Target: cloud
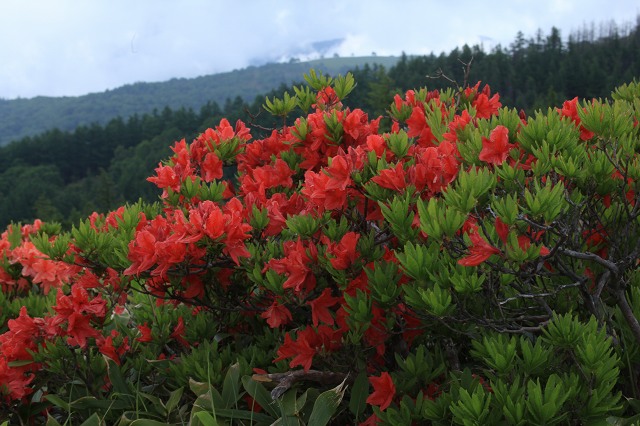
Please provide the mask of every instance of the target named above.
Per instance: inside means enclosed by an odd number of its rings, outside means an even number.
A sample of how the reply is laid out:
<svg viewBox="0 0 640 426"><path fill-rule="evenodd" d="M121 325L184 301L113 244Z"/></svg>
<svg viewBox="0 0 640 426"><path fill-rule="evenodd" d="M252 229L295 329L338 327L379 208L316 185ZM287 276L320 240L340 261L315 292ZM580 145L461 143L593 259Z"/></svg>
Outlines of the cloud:
<svg viewBox="0 0 640 426"><path fill-rule="evenodd" d="M359 56L375 52L379 55L422 54L447 52L463 44L501 44L506 47L520 30L529 38L539 27L546 34L552 26L561 28L563 37L589 23L614 20L621 24L640 12L640 8L634 0L623 0L605 3L597 0L544 0L537 2L523 0L495 1L488 7L486 2L459 0L455 3L430 0L409 0L400 2L377 0L362 1L326 0L322 2L302 2L290 0L213 0L185 0L180 2L165 0L112 0L105 2L70 0L3 0L0 28L0 97L9 98L42 95L76 95L108 89L139 81L161 81L176 77L191 77L241 68L260 61L286 58L309 51L313 43L340 39L344 41L327 51L326 55Z"/></svg>

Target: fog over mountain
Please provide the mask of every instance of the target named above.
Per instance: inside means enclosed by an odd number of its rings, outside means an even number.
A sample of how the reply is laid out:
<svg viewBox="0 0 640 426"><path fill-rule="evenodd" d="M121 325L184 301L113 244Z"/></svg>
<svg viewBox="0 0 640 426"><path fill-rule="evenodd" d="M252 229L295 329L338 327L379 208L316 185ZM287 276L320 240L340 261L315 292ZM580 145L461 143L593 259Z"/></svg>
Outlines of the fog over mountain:
<svg viewBox="0 0 640 426"><path fill-rule="evenodd" d="M608 2L597 0L498 0L490 2L460 0L454 3L431 0L408 0L394 3L388 0L302 2L290 0L233 1L225 0L188 0L177 2L142 0L114 0L99 2L68 0L2 0L0 19L0 98L10 99L40 96L74 96L103 91L138 82L158 82L176 78L194 78L265 63L338 55L342 57L376 55L382 56L417 55L446 53L459 46L482 44L487 51L498 45L507 46L519 30L528 35L540 29L546 34L554 26L560 29L563 36L588 24L612 21L625 25L640 13L640 4L635 0L619 0Z"/></svg>

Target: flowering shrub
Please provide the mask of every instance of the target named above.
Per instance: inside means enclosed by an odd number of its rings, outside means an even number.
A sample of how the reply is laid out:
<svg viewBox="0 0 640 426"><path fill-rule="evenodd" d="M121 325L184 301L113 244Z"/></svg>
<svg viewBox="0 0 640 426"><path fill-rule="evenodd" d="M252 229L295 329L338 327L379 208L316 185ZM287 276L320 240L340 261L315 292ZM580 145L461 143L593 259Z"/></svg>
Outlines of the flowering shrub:
<svg viewBox="0 0 640 426"><path fill-rule="evenodd" d="M160 164L148 180L162 190L161 203L127 205L105 216L94 214L67 234L46 223L7 230L1 240L0 283L6 300L24 297L49 301L35 314L23 307L0 334L0 392L7 419L35 419L45 416L52 422L79 421L93 416L123 425L141 417L162 422L204 424L223 417L244 424L271 424L279 418L307 423L376 424L446 423L475 424L572 423L621 418L637 409L640 318L640 225L638 208L640 84L620 86L609 101L566 101L562 108L527 116L502 106L498 95L482 84L440 92L421 89L393 98L387 122L341 104L356 84L350 75L334 79L310 72L307 85L280 99L267 99L265 108L284 122L265 139L254 139L245 123L222 121L190 142L176 141L171 158ZM304 113L293 120L289 116L298 107Z"/></svg>

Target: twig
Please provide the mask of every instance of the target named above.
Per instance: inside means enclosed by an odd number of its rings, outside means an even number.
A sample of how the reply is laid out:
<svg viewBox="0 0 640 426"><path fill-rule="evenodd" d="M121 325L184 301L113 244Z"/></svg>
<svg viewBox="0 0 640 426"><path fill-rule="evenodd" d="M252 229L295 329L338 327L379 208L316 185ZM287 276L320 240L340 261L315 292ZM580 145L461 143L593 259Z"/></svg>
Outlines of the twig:
<svg viewBox="0 0 640 426"><path fill-rule="evenodd" d="M255 121L262 111L260 111L256 114L252 114L249 109L249 108L245 106L244 110L247 115L248 115L250 119L249 123L250 127L258 129L267 132L271 132L276 129L274 128L270 128L262 126L256 123L256 121Z"/></svg>
<svg viewBox="0 0 640 426"><path fill-rule="evenodd" d="M623 315L635 338L637 343L640 343L640 324L634 314L633 311L626 298L624 288L618 288L614 293L615 296L618 303L617 303Z"/></svg>
<svg viewBox="0 0 640 426"><path fill-rule="evenodd" d="M582 282L574 282L574 283L562 285L557 287L555 291L535 294L523 293L510 297L504 300L499 302L501 306L511 301L522 299L535 299L539 298L544 297L554 296L562 290L566 288L576 287L582 285Z"/></svg>
<svg viewBox="0 0 640 426"><path fill-rule="evenodd" d="M311 370L305 372L304 370L296 370L283 373L263 374L254 374L251 380L264 383L275 383L276 387L271 391L271 396L274 401L281 396L297 382L302 381L313 381L325 385L342 383L344 380L350 381L349 374Z"/></svg>
<svg viewBox="0 0 640 426"><path fill-rule="evenodd" d="M590 260L595 262L606 268L614 274L614 276L618 276L620 272L618 266L614 263L601 257L594 253L586 252L580 252L568 249L559 248L558 252L574 258L585 260Z"/></svg>

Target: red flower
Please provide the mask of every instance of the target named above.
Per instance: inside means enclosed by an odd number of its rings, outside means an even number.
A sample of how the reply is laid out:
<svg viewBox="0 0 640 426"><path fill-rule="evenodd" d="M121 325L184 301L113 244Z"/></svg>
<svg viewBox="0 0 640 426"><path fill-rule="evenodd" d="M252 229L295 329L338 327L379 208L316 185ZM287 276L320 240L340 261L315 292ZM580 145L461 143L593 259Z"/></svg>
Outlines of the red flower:
<svg viewBox="0 0 640 426"><path fill-rule="evenodd" d="M501 165L506 159L511 149L515 147L515 145L509 143L508 133L508 129L501 125L497 125L491 132L490 139L483 137L482 142L483 147L478 158L482 161L495 165Z"/></svg>
<svg viewBox="0 0 640 426"><path fill-rule="evenodd" d="M379 424L380 423L380 419L377 417L375 413L373 414L363 422L358 425L361 426L375 426Z"/></svg>
<svg viewBox="0 0 640 426"><path fill-rule="evenodd" d="M209 152L202 163L201 168L201 173L205 182L210 182L215 179L220 179L223 175L223 163L214 152Z"/></svg>
<svg viewBox="0 0 640 426"><path fill-rule="evenodd" d="M381 158L386 151L385 157L388 162L393 156L393 152L388 149L387 144L383 137L379 135L369 135L366 140L366 146L369 151L375 151L377 158Z"/></svg>
<svg viewBox="0 0 640 426"><path fill-rule="evenodd" d="M106 302L101 295L90 299L88 291L80 285L74 284L71 289L71 294L67 296L60 292L56 295L56 305L52 308L57 312L58 316L65 317L75 314L87 314L93 317L104 318L106 314Z"/></svg>
<svg viewBox="0 0 640 426"><path fill-rule="evenodd" d="M406 174L403 167L403 163L399 162L394 169L385 169L380 171L379 175L372 178L371 180L382 187L400 192L404 191L407 185L406 179L405 178Z"/></svg>
<svg viewBox="0 0 640 426"><path fill-rule="evenodd" d="M18 318L7 320L7 326L9 330L0 336L0 348L3 356L11 361L16 360L27 360L32 358L30 351L36 351L38 342L44 333L45 321L41 318L33 318L28 315L26 306L22 306Z"/></svg>
<svg viewBox="0 0 640 426"><path fill-rule="evenodd" d="M291 313L288 308L284 305L280 304L275 300L270 307L259 316L267 320L268 325L272 328L277 328L285 324L289 323L292 319Z"/></svg>
<svg viewBox="0 0 640 426"><path fill-rule="evenodd" d="M570 118L574 123L580 130L580 136L581 140L586 141L594 137L594 133L586 129L581 125L581 121L578 114L577 106L578 102L578 98L576 96L574 99L564 102L562 109L559 110L559 112L562 116Z"/></svg>
<svg viewBox="0 0 640 426"><path fill-rule="evenodd" d="M67 336L67 344L74 346L76 345L83 349L87 346L87 339L92 338L96 338L100 336L99 332L91 326L89 317L74 313L66 318L67 324L67 329L58 334L65 334Z"/></svg>
<svg viewBox="0 0 640 426"><path fill-rule="evenodd" d="M182 316L178 317L178 322L170 336L170 337L174 339L178 342L183 346L185 347L189 347L190 346L189 342L185 339L184 335L185 331L185 327L184 322Z"/></svg>
<svg viewBox="0 0 640 426"><path fill-rule="evenodd" d="M147 178L147 181L154 183L158 188L166 190L168 188L172 189L173 191L178 192L180 188L181 183L180 178L176 172L173 167L160 164L155 170L157 176Z"/></svg>
<svg viewBox="0 0 640 426"><path fill-rule="evenodd" d="M21 400L34 391L28 386L36 376L33 374L26 375L21 368L9 367L7 359L0 357L0 395L4 395L11 400Z"/></svg>
<svg viewBox="0 0 640 426"><path fill-rule="evenodd" d="M381 411L389 407L396 393L396 389L392 379L388 372L384 372L378 377L369 377L369 381L374 388L374 392L367 398L366 402L371 405L379 406Z"/></svg>
<svg viewBox="0 0 640 426"><path fill-rule="evenodd" d="M466 109L464 110L461 115L455 115L451 121L448 126L449 131L443 134L443 139L452 143L456 143L458 140L457 132L463 130L471 121L471 117Z"/></svg>
<svg viewBox="0 0 640 426"><path fill-rule="evenodd" d="M127 352L130 348L128 341L128 337L125 337L122 342L118 347L115 347L112 340L120 335L117 330L112 330L111 335L105 338L101 337L96 339L96 343L100 352L104 355L113 360L117 365L121 365L121 359L125 352Z"/></svg>
<svg viewBox="0 0 640 426"><path fill-rule="evenodd" d="M338 270L344 270L351 266L358 257L358 254L356 250L357 243L359 239L360 234L351 231L346 233L338 244L330 244L327 254L328 253L336 256L330 259L331 265Z"/></svg>
<svg viewBox="0 0 640 426"><path fill-rule="evenodd" d="M440 192L450 183L454 180L458 172L459 167L459 163L457 159L457 148L451 143L445 140L436 147L418 148L413 154L416 159L416 164L409 169L409 181L415 186L418 191L422 191L426 186L431 192L436 193Z"/></svg>
<svg viewBox="0 0 640 426"><path fill-rule="evenodd" d="M292 368L298 365L302 366L306 372L309 370L311 366L313 357L316 353L316 350L310 346L305 333L299 331L296 342L291 338L290 333L286 333L283 345L277 350L278 357L273 361L276 362L288 358L293 358L290 362L290 367Z"/></svg>
<svg viewBox="0 0 640 426"><path fill-rule="evenodd" d="M129 243L129 250L128 259L133 262L124 272L125 275L136 275L147 270L156 263L157 255L155 248L156 238L149 230L143 230L136 233L135 237L136 238Z"/></svg>
<svg viewBox="0 0 640 426"><path fill-rule="evenodd" d="M138 327L137 327L141 334L141 336L136 339L137 341L142 342L150 342L153 340L152 335L152 329L149 327L147 322L146 322L142 325L138 325Z"/></svg>
<svg viewBox="0 0 640 426"><path fill-rule="evenodd" d="M500 95L496 94L489 98L490 94L490 90L489 85L485 85L482 92L480 93L472 103L472 105L476 110L476 118L483 118L487 119L494 115L498 115L498 109L502 106L499 100L499 96Z"/></svg>
<svg viewBox="0 0 640 426"><path fill-rule="evenodd" d="M373 317L371 320L371 326L366 329L364 338L368 344L376 349L376 353L380 356L384 355L386 348L386 342L390 336L386 325L387 319L385 315L385 311L379 307L374 302L371 311Z"/></svg>
<svg viewBox="0 0 640 426"><path fill-rule="evenodd" d="M486 240L482 238L476 230L469 233L472 244L469 250L469 255L466 256L458 260L458 264L465 266L476 266L487 260L491 255L500 253L500 250L490 245Z"/></svg>
<svg viewBox="0 0 640 426"><path fill-rule="evenodd" d="M193 275L188 275L182 279L182 285L184 289L181 293L181 297L185 299L202 299L205 294L205 289L204 284L202 280L199 276Z"/></svg>
<svg viewBox="0 0 640 426"><path fill-rule="evenodd" d="M158 265L152 272L153 275L157 275L165 277L170 267L181 262L185 259L187 248L186 244L179 240L179 236L174 234L174 235L164 241L156 243L155 247L158 253L157 260Z"/></svg>
<svg viewBox="0 0 640 426"><path fill-rule="evenodd" d="M348 135L355 141L363 140L369 134L369 130L367 125L368 121L368 116L360 109L356 109L348 113L343 123L343 128L345 135Z"/></svg>
<svg viewBox="0 0 640 426"><path fill-rule="evenodd" d="M424 147L434 146L434 142L436 139L427 123L424 111L419 107L414 107L411 116L406 121L408 128L407 136L414 137L418 136L417 144Z"/></svg>
<svg viewBox="0 0 640 426"><path fill-rule="evenodd" d="M329 108L335 107L339 109L342 105L335 91L332 87L328 86L319 91L316 97L316 103L311 106L319 110L325 110Z"/></svg>
<svg viewBox="0 0 640 426"><path fill-rule="evenodd" d="M331 312L328 308L334 305L340 301L340 298L332 296L330 288L325 288L319 297L307 303L311 306L312 312L312 319L313 325L317 327L321 321L329 326L334 324L334 319Z"/></svg>
<svg viewBox="0 0 640 426"><path fill-rule="evenodd" d="M518 244L521 250L526 251L531 245L532 241L538 241L542 234L541 232L537 233L531 237L524 235L519 235L517 238ZM502 242L506 245L509 231L509 228L498 216L495 221L495 226L498 236ZM544 246L540 246L540 256L546 256L550 254L550 250Z"/></svg>
<svg viewBox="0 0 640 426"><path fill-rule="evenodd" d="M205 200L189 212L189 221L194 227L196 232L200 232L203 233L212 240L216 240L224 234L225 225L227 219L217 204L209 200Z"/></svg>
<svg viewBox="0 0 640 426"><path fill-rule="evenodd" d="M314 355L321 352L328 352L333 351L341 347L341 341L343 333L341 330L335 330L330 327L325 325L321 325L315 329L307 326L304 330L298 331L296 341L292 340L290 333L286 333L284 344L277 350L278 358L274 359L274 363L287 358L293 358L288 365L292 368L299 365L303 367L306 372L310 369Z"/></svg>
<svg viewBox="0 0 640 426"><path fill-rule="evenodd" d="M320 211L339 209L346 205L348 191L336 189L332 190L328 188L332 179L327 173L319 172L306 171L305 176L305 181L304 186L301 192L309 201L313 205L319 207Z"/></svg>
<svg viewBox="0 0 640 426"><path fill-rule="evenodd" d="M331 159L331 165L325 169L328 175L329 173L330 179L325 186L326 190L340 189L338 190L343 191L352 183L351 177L350 177L353 167L344 156L336 156Z"/></svg>
<svg viewBox="0 0 640 426"><path fill-rule="evenodd" d="M310 256L307 253L307 249L301 240L284 242L285 258L279 259L271 259L266 265L262 272L271 269L280 274L287 274L288 278L283 284L283 288L293 288L295 292L300 292L303 288L310 292L315 286L315 278L309 266L311 262L316 260L317 254L317 249L311 242L308 248Z"/></svg>

